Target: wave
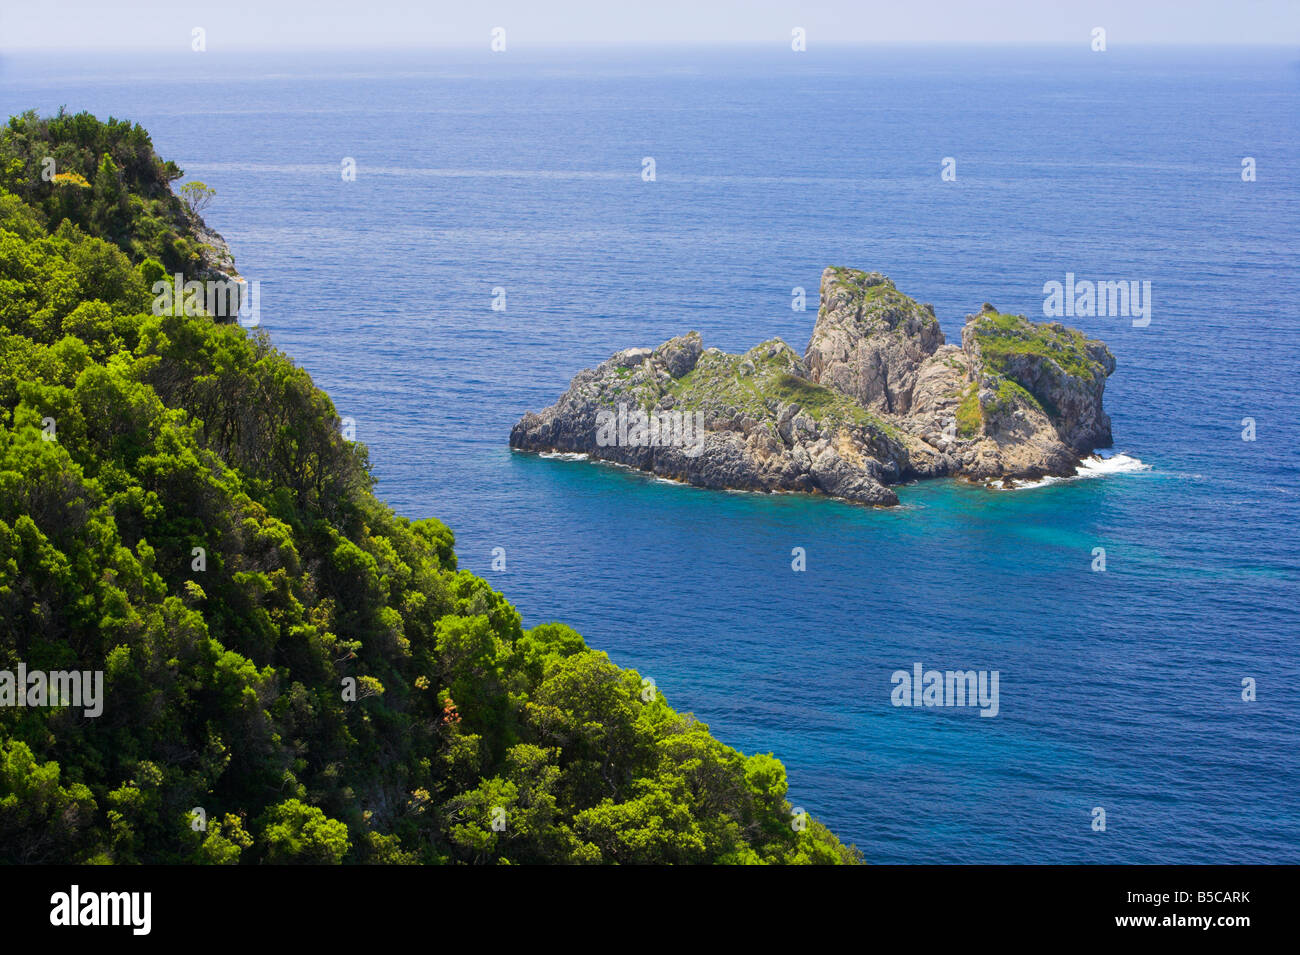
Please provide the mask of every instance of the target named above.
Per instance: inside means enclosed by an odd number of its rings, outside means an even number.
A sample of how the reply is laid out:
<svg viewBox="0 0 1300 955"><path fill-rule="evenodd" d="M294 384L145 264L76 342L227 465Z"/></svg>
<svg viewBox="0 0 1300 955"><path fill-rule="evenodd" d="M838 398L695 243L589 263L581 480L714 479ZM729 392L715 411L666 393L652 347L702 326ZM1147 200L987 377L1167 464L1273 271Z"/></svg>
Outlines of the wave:
<svg viewBox="0 0 1300 955"><path fill-rule="evenodd" d="M987 484L990 489L1000 489L1021 490L1038 488L1061 482L1097 478L1115 474L1130 473L1151 470L1151 465L1145 463L1136 457L1123 453L1101 451L1083 458L1076 469L1075 474L1068 476L1048 476L1034 480L1014 480Z"/></svg>
<svg viewBox="0 0 1300 955"><path fill-rule="evenodd" d="M589 455L585 453L573 452L557 452L545 451L539 453L539 457L546 459L554 459L570 461L585 461L589 459Z"/></svg>

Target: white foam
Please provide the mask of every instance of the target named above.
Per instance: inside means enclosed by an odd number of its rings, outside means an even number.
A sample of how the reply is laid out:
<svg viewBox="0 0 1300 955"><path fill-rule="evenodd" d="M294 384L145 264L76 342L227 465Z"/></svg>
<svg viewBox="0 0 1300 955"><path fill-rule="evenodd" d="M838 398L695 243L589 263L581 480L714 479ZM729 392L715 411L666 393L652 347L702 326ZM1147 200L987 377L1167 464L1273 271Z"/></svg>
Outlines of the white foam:
<svg viewBox="0 0 1300 955"><path fill-rule="evenodd" d="M585 453L565 452L540 452L539 457L546 459L554 459L570 461L584 461L589 459L589 455Z"/></svg>
<svg viewBox="0 0 1300 955"><path fill-rule="evenodd" d="M1012 490L1039 488L1063 481L1097 478L1114 474L1129 473L1150 470L1151 466L1132 456L1123 453L1107 452L1098 452L1081 460L1074 475L1064 477L1048 476L1033 481L1012 480L1008 482ZM991 489L1008 489L1005 483L997 482L986 485Z"/></svg>
<svg viewBox="0 0 1300 955"><path fill-rule="evenodd" d="M1108 474L1132 472L1150 470L1151 466L1132 456L1122 453L1114 453L1109 452L1094 454L1082 460L1076 472L1077 477L1100 477Z"/></svg>

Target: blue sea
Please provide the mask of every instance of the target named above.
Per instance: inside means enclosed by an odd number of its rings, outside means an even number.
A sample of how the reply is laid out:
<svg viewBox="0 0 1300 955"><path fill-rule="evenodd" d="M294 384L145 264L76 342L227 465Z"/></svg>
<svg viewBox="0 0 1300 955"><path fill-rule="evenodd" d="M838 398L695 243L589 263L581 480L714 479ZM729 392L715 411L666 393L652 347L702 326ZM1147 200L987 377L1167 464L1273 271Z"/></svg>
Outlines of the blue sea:
<svg viewBox="0 0 1300 955"><path fill-rule="evenodd" d="M792 799L877 863L1300 863L1297 493L1300 448L1300 50L1122 47L1099 54L1080 48L657 49L264 54L0 59L3 111L83 109L142 122L160 153L218 191L207 220L229 240L245 278L261 283L262 328L327 391L369 448L380 495L408 517L438 516L456 531L461 565L492 580L531 624L564 620L743 752L775 752L787 765ZM729 352L777 335L802 351L815 321L819 275L828 264L879 270L936 311L950 342L983 302L1041 319L1044 282L1077 279L1151 281L1151 324L1114 316L1067 320L1110 346L1119 364L1105 391L1118 451L1142 463L1105 475L1004 492L939 481L901 488L902 507L873 510L822 499L702 491L605 465L511 453L507 434L522 412L551 404L575 374L627 346L651 346L691 329ZM999 712L892 705L892 672L927 668L999 671ZM807 289L807 311L792 310L793 288ZM956 159L956 181L940 178L943 158ZM1255 159L1256 181L1242 180L1243 158ZM806 551L806 571L791 569L795 547ZM491 569L495 547L505 548L506 570Z"/></svg>

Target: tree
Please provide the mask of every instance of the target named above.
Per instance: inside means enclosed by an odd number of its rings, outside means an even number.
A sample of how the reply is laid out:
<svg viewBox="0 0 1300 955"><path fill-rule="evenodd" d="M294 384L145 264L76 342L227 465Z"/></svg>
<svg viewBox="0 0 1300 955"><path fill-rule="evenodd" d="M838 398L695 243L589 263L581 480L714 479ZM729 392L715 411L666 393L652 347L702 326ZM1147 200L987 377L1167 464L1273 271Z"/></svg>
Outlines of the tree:
<svg viewBox="0 0 1300 955"><path fill-rule="evenodd" d="M194 214L200 214L207 208L217 193L214 189L199 181L193 180L183 185L180 189L181 196Z"/></svg>
<svg viewBox="0 0 1300 955"><path fill-rule="evenodd" d="M289 799L269 810L264 837L267 862L279 864L340 864L350 848L347 828L344 823L330 819L317 807L307 805L297 799Z"/></svg>
<svg viewBox="0 0 1300 955"><path fill-rule="evenodd" d="M484 580L457 568L453 532L434 518L410 522L375 497L364 445L343 440L334 404L269 339L202 314L151 314L152 284L186 268L200 223L167 184L171 174L140 127L83 114L16 118L0 131L0 668L102 670L105 706L94 719L71 707L0 707L0 861L159 863L854 861L855 856L814 820L798 833L791 829L783 768L772 756L746 758L716 740L561 623L523 630L519 612ZM29 174L47 154L94 187L52 186ZM207 807L207 829L192 829L192 808ZM354 699L340 692L345 677L359 681Z"/></svg>

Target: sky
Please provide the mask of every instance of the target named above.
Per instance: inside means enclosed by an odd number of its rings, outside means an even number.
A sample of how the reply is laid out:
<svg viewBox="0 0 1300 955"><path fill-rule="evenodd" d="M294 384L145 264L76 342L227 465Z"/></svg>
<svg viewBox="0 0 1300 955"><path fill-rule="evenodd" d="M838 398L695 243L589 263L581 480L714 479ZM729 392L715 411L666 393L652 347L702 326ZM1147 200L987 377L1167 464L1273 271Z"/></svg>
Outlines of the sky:
<svg viewBox="0 0 1300 955"><path fill-rule="evenodd" d="M203 28L208 51L222 50L463 46L488 48L493 28L504 27L508 48L586 44L789 44L794 27L805 29L808 44L937 43L1087 43L1093 27L1105 27L1109 44L1227 44L1258 43L1300 45L1300 0L805 0L454 0L0 0L0 52L31 50L189 50L193 28Z"/></svg>

